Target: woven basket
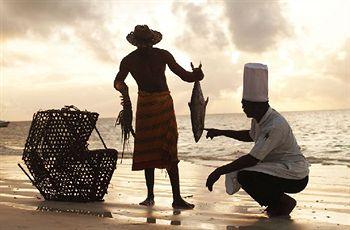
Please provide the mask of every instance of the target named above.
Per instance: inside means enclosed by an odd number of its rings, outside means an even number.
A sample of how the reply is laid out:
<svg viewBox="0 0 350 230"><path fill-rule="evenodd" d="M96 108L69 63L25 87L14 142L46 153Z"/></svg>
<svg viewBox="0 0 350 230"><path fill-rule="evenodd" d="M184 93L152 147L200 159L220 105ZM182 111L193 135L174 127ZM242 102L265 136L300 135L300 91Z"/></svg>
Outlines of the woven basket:
<svg viewBox="0 0 350 230"><path fill-rule="evenodd" d="M23 159L34 179L29 178L46 200L73 201L82 202L103 200L105 194L116 166L118 155L116 150L107 148L103 140L95 126L98 118L98 114L93 112L84 111L80 111L71 105L60 110L54 110L40 111L35 114L33 119L23 153ZM91 151L87 149L87 142L94 128L96 130L105 148Z"/></svg>

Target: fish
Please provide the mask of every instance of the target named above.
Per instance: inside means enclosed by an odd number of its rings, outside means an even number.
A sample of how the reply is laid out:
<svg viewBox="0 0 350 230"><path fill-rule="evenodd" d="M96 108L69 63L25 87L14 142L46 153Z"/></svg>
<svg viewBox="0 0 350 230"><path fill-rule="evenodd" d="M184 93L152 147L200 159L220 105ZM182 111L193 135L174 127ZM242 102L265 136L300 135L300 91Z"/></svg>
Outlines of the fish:
<svg viewBox="0 0 350 230"><path fill-rule="evenodd" d="M199 141L202 135L204 129L205 117L206 107L208 103L209 99L209 96L205 101L204 99L200 83L199 81L195 81L194 84L192 91L191 99L189 103L188 103L190 110L191 118L192 130L196 144Z"/></svg>

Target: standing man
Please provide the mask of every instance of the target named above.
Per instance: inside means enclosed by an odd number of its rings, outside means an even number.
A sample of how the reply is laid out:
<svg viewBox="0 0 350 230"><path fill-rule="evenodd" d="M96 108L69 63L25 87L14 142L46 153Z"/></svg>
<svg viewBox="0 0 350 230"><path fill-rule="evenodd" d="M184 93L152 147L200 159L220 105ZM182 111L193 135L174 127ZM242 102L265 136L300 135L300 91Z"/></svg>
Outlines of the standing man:
<svg viewBox="0 0 350 230"><path fill-rule="evenodd" d="M268 70L266 65L255 63L249 63L244 66L242 107L244 112L248 118L252 118L250 130L242 130L238 131L232 130L207 129L207 138L213 138L217 136L224 136L247 142L255 142L254 146L249 153L226 165L217 168L208 176L206 185L211 192L214 184L222 175L238 170L237 179L243 189L256 201L262 206L267 206L266 211L269 216L274 216L289 215L296 205L296 201L285 193L297 193L303 190L306 186L308 182L309 166L305 158L302 154L296 140L288 123L283 116L269 106L268 99Z"/></svg>
<svg viewBox="0 0 350 230"><path fill-rule="evenodd" d="M187 209L193 209L194 205L183 200L180 193L177 150L178 132L172 98L167 85L165 73L166 65L178 76L184 81L191 82L202 80L204 76L200 66L194 69L191 62L192 72L187 71L180 66L175 60L171 53L162 49L152 47L162 40L162 33L152 30L146 25L137 25L133 32L129 33L126 38L131 44L138 48L122 59L119 70L114 82L114 86L122 95L123 114L122 112L120 120L124 134L133 133L131 122L132 116L131 103L129 97L128 88L124 81L129 72L135 80L138 86L138 95L136 117L135 143L134 148L132 170L145 170L145 176L148 193L146 199L139 205L154 206L154 172L155 168L166 168L171 182L173 197L172 208Z"/></svg>

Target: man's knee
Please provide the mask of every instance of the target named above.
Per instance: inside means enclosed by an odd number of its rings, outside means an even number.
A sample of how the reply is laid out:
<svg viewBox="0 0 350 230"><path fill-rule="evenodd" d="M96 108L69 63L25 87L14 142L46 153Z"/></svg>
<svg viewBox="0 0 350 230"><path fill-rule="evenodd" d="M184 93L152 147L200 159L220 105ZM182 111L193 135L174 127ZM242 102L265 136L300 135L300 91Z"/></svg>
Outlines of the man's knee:
<svg viewBox="0 0 350 230"><path fill-rule="evenodd" d="M239 183L243 188L245 186L243 185L250 184L248 183L252 182L253 177L252 172L243 170L237 173L237 179Z"/></svg>

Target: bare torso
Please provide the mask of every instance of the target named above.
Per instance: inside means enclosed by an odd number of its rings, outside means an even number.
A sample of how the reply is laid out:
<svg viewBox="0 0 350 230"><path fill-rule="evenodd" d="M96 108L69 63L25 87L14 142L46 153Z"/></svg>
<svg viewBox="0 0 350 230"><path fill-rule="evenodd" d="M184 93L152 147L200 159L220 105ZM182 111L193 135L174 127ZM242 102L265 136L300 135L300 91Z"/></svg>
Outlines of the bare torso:
<svg viewBox="0 0 350 230"><path fill-rule="evenodd" d="M126 58L126 62L130 73L137 83L139 91L152 92L168 91L165 73L166 66L166 62L165 51L157 48L149 48L144 50L138 49L129 54Z"/></svg>
<svg viewBox="0 0 350 230"><path fill-rule="evenodd" d="M151 47L146 48L139 48L127 55L121 62L119 71L114 82L114 87L120 91L124 88L127 88L124 81L129 72L137 83L139 91L152 92L168 91L169 90L167 85L165 73L166 65L171 69L170 70L186 82L192 82L200 80L204 77L202 70L199 68L194 68L192 72L187 71L180 66L175 60L171 53L165 50Z"/></svg>

